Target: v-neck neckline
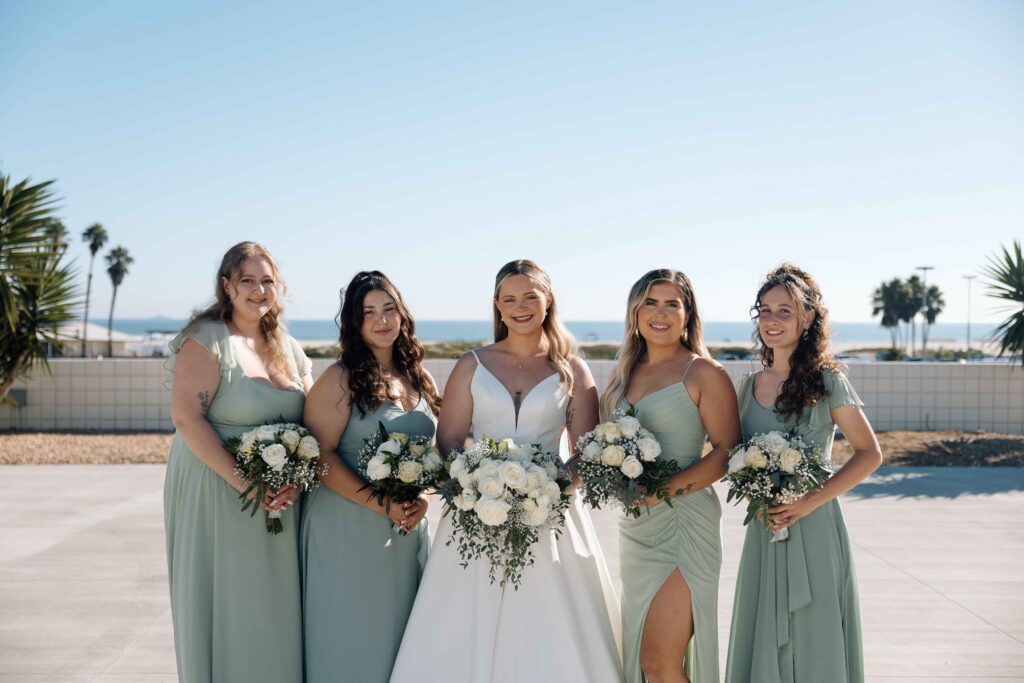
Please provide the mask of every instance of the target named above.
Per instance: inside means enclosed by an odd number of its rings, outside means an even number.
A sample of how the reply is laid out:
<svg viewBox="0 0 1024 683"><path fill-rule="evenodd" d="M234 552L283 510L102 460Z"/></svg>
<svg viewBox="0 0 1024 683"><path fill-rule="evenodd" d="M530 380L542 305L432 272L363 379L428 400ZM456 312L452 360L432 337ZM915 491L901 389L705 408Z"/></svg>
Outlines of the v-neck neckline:
<svg viewBox="0 0 1024 683"><path fill-rule="evenodd" d="M521 397L517 406L515 396L499 378L476 356L477 365L493 378L496 383L500 386L511 401L513 405L515 414L515 426L518 431L518 419L523 405L536 388L552 378L559 377L559 373L556 372L546 376L537 382L526 392Z"/></svg>

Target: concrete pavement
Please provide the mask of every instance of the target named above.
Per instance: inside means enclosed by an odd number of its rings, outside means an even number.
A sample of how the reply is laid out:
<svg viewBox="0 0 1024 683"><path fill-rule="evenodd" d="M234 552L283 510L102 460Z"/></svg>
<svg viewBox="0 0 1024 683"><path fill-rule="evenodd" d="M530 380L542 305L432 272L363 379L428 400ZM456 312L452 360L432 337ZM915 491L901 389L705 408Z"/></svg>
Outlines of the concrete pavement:
<svg viewBox="0 0 1024 683"><path fill-rule="evenodd" d="M176 680L166 576L161 506L163 466L0 466L0 495L6 502L0 528L0 683L169 683ZM881 470L842 500L854 547L860 588L868 680L879 683L918 683L943 680L974 683L1024 681L1024 469L894 468ZM725 560L720 595L721 650L724 662L736 569L742 539L741 510L727 505L724 525ZM594 517L615 580L618 576L615 514L598 512Z"/></svg>

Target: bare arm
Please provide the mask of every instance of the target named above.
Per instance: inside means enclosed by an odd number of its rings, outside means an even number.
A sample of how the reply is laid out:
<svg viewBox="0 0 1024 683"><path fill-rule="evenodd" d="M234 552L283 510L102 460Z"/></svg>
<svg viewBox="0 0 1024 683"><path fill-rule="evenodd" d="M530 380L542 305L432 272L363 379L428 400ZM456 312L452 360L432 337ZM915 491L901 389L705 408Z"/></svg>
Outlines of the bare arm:
<svg viewBox="0 0 1024 683"><path fill-rule="evenodd" d="M724 369L713 361L702 359L695 362L693 370L693 382L697 395L695 402L712 448L710 452L695 463L675 474L668 484L673 496L685 496L703 489L725 476L729 450L741 441L741 436L736 395L731 381Z"/></svg>
<svg viewBox="0 0 1024 683"><path fill-rule="evenodd" d="M347 373L341 366L334 364L324 371L313 385L306 400L303 418L303 423L318 441L321 457L328 466L328 471L321 479L322 483L333 492L356 504L386 516L385 508L379 505L375 499L369 499L368 489L359 490L367 483L347 465L336 453L339 442L351 416ZM392 512L396 511L397 506L392 506Z"/></svg>
<svg viewBox="0 0 1024 683"><path fill-rule="evenodd" d="M566 421L569 451L572 455L566 464L572 477L574 485L578 484L578 476L576 466L579 455L576 451L576 444L582 435L594 429L599 420L599 400L596 384L588 365L581 359L574 356L571 360L574 381L573 394L568 405Z"/></svg>
<svg viewBox="0 0 1024 683"><path fill-rule="evenodd" d="M775 506L768 509L772 531L787 527L849 490L873 472L882 462L882 456L877 439L866 417L858 406L844 405L831 410L832 420L838 425L849 442L854 449L854 453L844 466L828 480L820 490L809 493L794 504Z"/></svg>
<svg viewBox="0 0 1024 683"><path fill-rule="evenodd" d="M456 364L446 384L441 411L439 416L437 430L437 444L442 453L446 454L455 449L464 447L471 427L473 408L473 401L471 391L471 381L476 368L476 361L472 354L464 354Z"/></svg>
<svg viewBox="0 0 1024 683"><path fill-rule="evenodd" d="M209 406L220 385L220 370L217 358L196 341L189 339L182 346L175 361L172 389L172 423L194 454L239 493L246 488L244 481L234 474L236 461L224 448L220 437L206 418Z"/></svg>

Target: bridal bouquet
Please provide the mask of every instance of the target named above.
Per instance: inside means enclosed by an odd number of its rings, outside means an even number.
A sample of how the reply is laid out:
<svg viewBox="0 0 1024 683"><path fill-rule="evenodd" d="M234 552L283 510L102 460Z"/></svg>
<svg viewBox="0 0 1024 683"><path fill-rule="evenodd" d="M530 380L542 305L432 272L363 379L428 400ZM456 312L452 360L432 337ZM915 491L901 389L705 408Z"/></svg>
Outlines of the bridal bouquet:
<svg viewBox="0 0 1024 683"><path fill-rule="evenodd" d="M377 431L368 437L358 455L357 463L359 472L368 483L361 488L371 490L368 500L375 498L389 513L391 502L410 502L416 500L424 490L435 488L439 474L443 474L444 465L439 452L433 444L433 438L424 436L412 436L399 432L388 432L384 424L379 422ZM404 535L406 531L398 530Z"/></svg>
<svg viewBox="0 0 1024 683"><path fill-rule="evenodd" d="M240 510L244 511L251 507L251 516L255 515L268 490L275 490L285 485L291 485L308 490L320 485L319 477L327 472L327 465L319 461L320 455L318 443L305 427L293 423L280 423L261 426L244 433L240 437L229 439L225 445L226 450L236 458L235 474L250 484L239 496L246 501ZM275 534L281 533L283 529L280 511L267 513L266 527L268 532ZM254 491L254 496L247 498Z"/></svg>
<svg viewBox="0 0 1024 683"><path fill-rule="evenodd" d="M806 493L820 488L830 476L831 472L819 449L808 444L796 435L773 431L756 435L732 449L725 479L730 485L726 502L745 498L749 501L744 526L757 517L768 527L768 508L774 505L794 503ZM771 542L787 540L789 529L781 529L773 534Z"/></svg>
<svg viewBox="0 0 1024 683"><path fill-rule="evenodd" d="M520 445L509 439L498 442L484 435L481 440L454 454L447 464L448 478L440 483L437 489L446 502L445 514L452 514L452 535L447 544L457 542L464 569L472 561L485 556L490 562L489 575L492 583L499 577L502 588L509 582L518 590L524 568L534 563L533 544L539 540L542 529L552 529L558 535L571 499L564 492L571 483L567 470L558 459L535 444Z"/></svg>
<svg viewBox="0 0 1024 683"><path fill-rule="evenodd" d="M639 517L641 513L640 504L648 505L647 498L653 495L671 505L668 480L679 468L675 462L659 459L662 447L652 433L643 427L631 413L616 414L616 419L598 424L594 429L579 438L577 448L581 454L578 472L581 480L580 497L593 508L600 508L607 504L621 505L628 516Z"/></svg>

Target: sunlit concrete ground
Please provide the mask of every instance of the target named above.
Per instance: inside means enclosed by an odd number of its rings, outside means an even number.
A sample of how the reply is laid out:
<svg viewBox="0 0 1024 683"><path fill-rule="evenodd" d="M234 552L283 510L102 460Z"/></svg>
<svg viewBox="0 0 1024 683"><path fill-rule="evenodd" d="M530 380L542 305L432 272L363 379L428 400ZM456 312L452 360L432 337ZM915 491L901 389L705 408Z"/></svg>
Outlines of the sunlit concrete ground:
<svg viewBox="0 0 1024 683"><path fill-rule="evenodd" d="M161 499L164 467L157 465L103 466L0 466L0 498L4 501L0 523L0 683L170 682L176 680L165 565ZM938 681L993 683L1024 679L1024 469L903 468L882 470L844 498L843 505L854 546L860 587L868 680L883 683ZM725 562L720 593L720 631L723 663L727 641L734 581L742 537L741 510L729 506L724 521ZM619 576L614 514L597 512L594 517L614 579Z"/></svg>

